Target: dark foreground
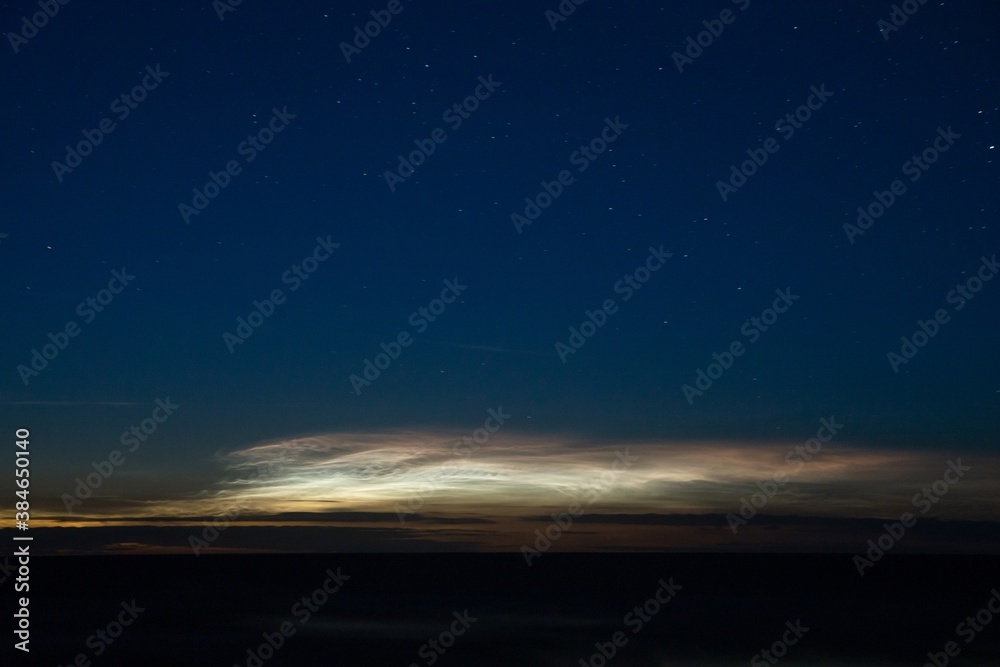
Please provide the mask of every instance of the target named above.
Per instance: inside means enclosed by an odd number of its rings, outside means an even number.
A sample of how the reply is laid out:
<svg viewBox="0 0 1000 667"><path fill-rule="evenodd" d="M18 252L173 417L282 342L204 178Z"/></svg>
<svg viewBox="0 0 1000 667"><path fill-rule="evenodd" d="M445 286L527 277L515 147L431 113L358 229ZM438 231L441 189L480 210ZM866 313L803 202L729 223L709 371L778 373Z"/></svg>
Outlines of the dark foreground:
<svg viewBox="0 0 1000 667"><path fill-rule="evenodd" d="M31 657L18 652L3 664L228 666L399 666L700 665L924 665L935 652L939 665L1000 665L1000 614L983 611L1000 582L998 557L887 556L860 578L848 555L574 554L551 553L527 567L519 555L478 554L385 555L381 554L99 557L50 557L31 560ZM11 612L6 613L6 638L13 628ZM956 658L943 653L951 641Z"/></svg>

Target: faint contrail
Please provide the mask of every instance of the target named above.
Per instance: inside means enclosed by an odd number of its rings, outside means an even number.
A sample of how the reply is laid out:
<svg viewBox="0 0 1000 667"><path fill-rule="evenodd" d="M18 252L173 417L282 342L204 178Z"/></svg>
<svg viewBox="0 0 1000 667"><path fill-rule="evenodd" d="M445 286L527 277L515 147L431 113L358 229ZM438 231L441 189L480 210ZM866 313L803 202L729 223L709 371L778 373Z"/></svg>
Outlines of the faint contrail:
<svg viewBox="0 0 1000 667"><path fill-rule="evenodd" d="M145 403L138 402L83 401L3 401L0 405L93 405L112 406L135 405L141 405Z"/></svg>
<svg viewBox="0 0 1000 667"><path fill-rule="evenodd" d="M478 350L492 352L544 356L549 356L548 353L537 351L528 351L482 345L463 344L451 343L445 343L445 345L466 349Z"/></svg>

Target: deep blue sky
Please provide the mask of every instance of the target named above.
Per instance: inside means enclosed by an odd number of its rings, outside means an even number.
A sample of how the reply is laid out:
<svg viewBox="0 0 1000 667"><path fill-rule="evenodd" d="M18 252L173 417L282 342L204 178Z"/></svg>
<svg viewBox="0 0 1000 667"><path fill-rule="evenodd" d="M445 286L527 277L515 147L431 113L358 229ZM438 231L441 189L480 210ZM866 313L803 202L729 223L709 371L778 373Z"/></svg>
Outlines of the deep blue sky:
<svg viewBox="0 0 1000 667"><path fill-rule="evenodd" d="M514 414L512 429L603 437L807 438L820 416L844 418L854 443L987 447L1000 400L996 330L1000 281L990 283L895 375L885 356L945 303L945 294L1000 248L997 144L1000 140L996 3L927 3L886 42L876 25L890 3L753 3L681 74L671 56L730 2L633 6L589 2L552 32L538 3L476 5L411 3L348 65L338 47L376 4L298 2L294 8L247 0L220 22L208 1L150 8L136 3L69 4L15 54L6 43L1 264L5 302L2 399L6 420L44 432L52 456L88 462L167 395L182 406L165 448L149 448L145 465L181 467L253 441L310 432L426 425L471 430L497 405ZM375 382L356 396L348 377L408 325L408 317L455 277L469 288ZM841 226L900 174L902 163L931 143L942 126L962 136L865 234L849 244ZM123 266L136 280L26 387L16 369L58 329ZM740 335L742 323L770 305L778 288L789 288L801 299L691 406L680 389ZM177 208L267 122L276 106L297 118L188 226ZM502 84L407 181L390 193L381 174L442 122L442 111L473 92L481 75ZM232 355L221 337L281 280L326 235L341 247ZM773 124L822 84L834 94L727 203L719 198L715 183L776 131ZM569 164L570 153L597 136L609 116L629 127L522 235L509 216ZM50 165L110 112L109 104L158 65L170 75L60 184ZM581 350L562 364L553 347L609 296L621 307ZM625 304L612 286L662 244L674 257ZM34 5L23 2L3 12L3 30L14 30Z"/></svg>

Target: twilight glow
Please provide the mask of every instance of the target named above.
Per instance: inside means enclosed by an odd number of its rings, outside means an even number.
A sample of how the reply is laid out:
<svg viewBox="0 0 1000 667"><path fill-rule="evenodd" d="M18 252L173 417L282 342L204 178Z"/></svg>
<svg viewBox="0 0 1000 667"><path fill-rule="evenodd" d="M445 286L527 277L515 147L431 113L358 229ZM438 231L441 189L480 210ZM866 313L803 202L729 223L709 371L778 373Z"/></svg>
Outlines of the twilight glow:
<svg viewBox="0 0 1000 667"><path fill-rule="evenodd" d="M717 441L599 443L567 437L531 437L500 432L481 445L450 434L415 430L359 433L331 433L256 444L218 456L218 480L204 491L184 497L134 501L126 497L96 499L71 516L51 514L47 525L134 526L198 526L222 515L233 521L230 533L281 525L286 530L312 528L351 535L339 548L380 549L394 540L383 536L383 544L357 543L355 532L367 529L390 532L394 538L451 541L476 549L516 549L556 515L576 506L575 527L567 531L561 547L586 550L627 546L633 548L753 548L755 538L813 544L808 536L830 546L854 529L864 535L864 522L894 519L907 510L937 522L994 522L1000 519L1000 501L991 491L991 481L1000 470L999 458L979 453L973 458L942 451L861 448L836 441L806 443ZM748 507L760 507L738 535L730 531L726 516L747 516ZM118 548L155 549L146 540L139 540ZM828 519L857 520L853 529L849 521L834 529ZM242 548L265 549L274 546L251 541Z"/></svg>

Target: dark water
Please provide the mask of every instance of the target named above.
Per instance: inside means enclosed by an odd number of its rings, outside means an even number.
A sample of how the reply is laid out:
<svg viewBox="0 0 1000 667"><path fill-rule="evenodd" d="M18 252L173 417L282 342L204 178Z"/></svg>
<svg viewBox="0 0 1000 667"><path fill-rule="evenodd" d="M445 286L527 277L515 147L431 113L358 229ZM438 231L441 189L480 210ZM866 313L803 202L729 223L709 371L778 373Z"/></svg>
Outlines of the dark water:
<svg viewBox="0 0 1000 667"><path fill-rule="evenodd" d="M948 662L957 665L1000 665L1000 618L972 636L956 634L956 625L985 607L1000 579L998 557L887 556L861 579L847 555L547 554L528 568L518 554L377 554L35 558L31 570L32 651L28 661L19 653L14 664L70 665L81 653L93 665L338 665L516 665L520 666L579 665L924 665L928 652L943 652L947 641L955 641L960 654ZM265 642L265 633L281 646L259 662L248 654ZM100 629L116 634L118 616L131 623L108 645L95 634ZM338 585L329 575L340 576L340 590L315 594L313 612L301 604L301 598ZM770 663L760 651L774 650ZM288 636L278 640L283 622Z"/></svg>

